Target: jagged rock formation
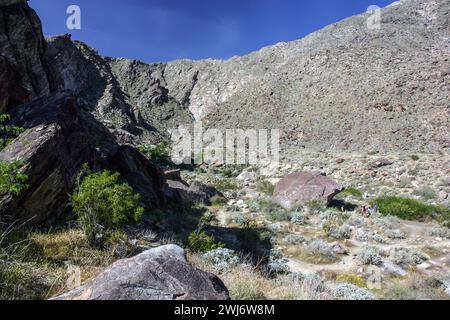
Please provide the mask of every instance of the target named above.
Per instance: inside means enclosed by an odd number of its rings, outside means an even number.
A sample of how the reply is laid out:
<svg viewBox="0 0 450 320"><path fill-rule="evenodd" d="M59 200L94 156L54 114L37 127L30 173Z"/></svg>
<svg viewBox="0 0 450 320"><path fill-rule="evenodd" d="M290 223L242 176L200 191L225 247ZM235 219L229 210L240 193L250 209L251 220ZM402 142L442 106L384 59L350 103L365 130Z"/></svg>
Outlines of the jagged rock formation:
<svg viewBox="0 0 450 320"><path fill-rule="evenodd" d="M0 112L8 111L11 108L28 102L37 97L49 95L51 86L46 71L46 65L44 57L45 47L45 40L43 36L40 22L38 17L34 11L29 8L25 1L17 1L12 0L8 1L2 0L0 3L0 49Z"/></svg>
<svg viewBox="0 0 450 320"><path fill-rule="evenodd" d="M225 300L229 299L228 291L220 279L215 276L192 267L186 260L185 252L179 246L169 245L146 251L139 255L129 259L118 261L95 278L79 288L55 298L53 300Z"/></svg>
<svg viewBox="0 0 450 320"><path fill-rule="evenodd" d="M137 128L138 122L128 105L121 100L121 91L114 86L114 78L107 67L101 68L103 60L95 55L92 50L82 46L93 58L88 65L71 65L70 57L80 56L76 61L82 60L82 52L66 37L62 37L55 43L45 44L39 19L25 1L0 2L0 112L8 112L12 117L11 124L27 129L0 153L0 161L20 161L25 164L24 171L28 176L28 188L16 197L1 194L2 219L9 218L34 223L50 223L62 217L67 217L69 202L68 196L74 189L83 164L88 163L92 168L118 171L141 196L149 208L157 208L164 204L165 179L160 168L131 146L123 145L127 140L122 133L121 128ZM112 130L103 124L108 124L108 117L121 119L122 123L116 122Z"/></svg>

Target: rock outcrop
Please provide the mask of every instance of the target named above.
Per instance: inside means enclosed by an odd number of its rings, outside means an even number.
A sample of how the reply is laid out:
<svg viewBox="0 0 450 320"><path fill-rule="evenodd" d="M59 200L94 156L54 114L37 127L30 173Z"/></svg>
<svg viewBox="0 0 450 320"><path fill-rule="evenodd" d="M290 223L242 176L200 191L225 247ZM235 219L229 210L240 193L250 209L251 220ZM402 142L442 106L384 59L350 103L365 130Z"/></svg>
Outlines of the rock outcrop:
<svg viewBox="0 0 450 320"><path fill-rule="evenodd" d="M120 146L110 131L99 122L90 114L78 107L76 98L71 92L63 92L47 98L42 98L11 110L14 124L27 129L0 153L0 161L20 161L25 164L24 171L29 176L28 189L14 199L8 196L1 197L0 202L6 213L23 221L31 219L33 223L48 223L63 216L68 211L68 196L76 186L76 182L84 163L89 164L91 168L113 170L119 172L135 190L141 194L148 207L160 207L164 202L164 191L165 183L162 171L142 154L130 146Z"/></svg>
<svg viewBox="0 0 450 320"><path fill-rule="evenodd" d="M82 286L58 297L53 300L225 300L229 299L228 291L220 279L213 275L194 268L186 260L185 252L179 246L169 245L147 251L132 258L118 261L108 268L95 278Z"/></svg>
<svg viewBox="0 0 450 320"><path fill-rule="evenodd" d="M322 201L326 204L329 204L335 195L344 190L344 187L323 174L319 172L303 172L299 173L293 173L283 178L280 182L276 184L273 199L282 206L289 209L299 205L305 204L311 201L316 200Z"/></svg>
<svg viewBox="0 0 450 320"><path fill-rule="evenodd" d="M45 40L43 36L40 20L34 11L28 7L26 1L0 1L0 112L6 112L11 108L29 102L35 98L49 95L51 90L51 84L46 72L45 51Z"/></svg>

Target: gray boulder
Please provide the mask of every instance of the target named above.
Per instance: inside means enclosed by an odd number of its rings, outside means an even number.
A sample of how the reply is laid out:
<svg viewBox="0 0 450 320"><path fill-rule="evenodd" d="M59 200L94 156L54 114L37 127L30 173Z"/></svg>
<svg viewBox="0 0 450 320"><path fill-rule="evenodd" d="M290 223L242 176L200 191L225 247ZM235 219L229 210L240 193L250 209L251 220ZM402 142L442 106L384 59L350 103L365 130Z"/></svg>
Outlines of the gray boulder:
<svg viewBox="0 0 450 320"><path fill-rule="evenodd" d="M84 285L58 297L53 298L53 300L229 300L228 291L220 279L213 275L202 271L195 268L188 263L183 249L174 245L169 245L149 250L132 258L118 261L104 271L98 276Z"/></svg>
<svg viewBox="0 0 450 320"><path fill-rule="evenodd" d="M320 200L327 204L329 204L335 195L344 190L343 186L337 183L320 172L308 171L309 172L294 173L287 176L280 181L275 187L274 195L273 196L274 200L282 206L289 209L299 204L303 204L313 200Z"/></svg>

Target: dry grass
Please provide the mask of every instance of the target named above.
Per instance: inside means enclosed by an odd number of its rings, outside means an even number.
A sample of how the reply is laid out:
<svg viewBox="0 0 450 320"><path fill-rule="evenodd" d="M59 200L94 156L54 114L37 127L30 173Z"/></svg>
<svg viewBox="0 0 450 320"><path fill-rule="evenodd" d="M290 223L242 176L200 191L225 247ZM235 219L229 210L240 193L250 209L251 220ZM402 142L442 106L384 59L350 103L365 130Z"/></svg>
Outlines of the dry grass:
<svg viewBox="0 0 450 320"><path fill-rule="evenodd" d="M313 288L310 288L308 283L304 284L287 276L281 276L277 278L271 278L264 275L256 268L248 264L243 263L227 272L218 275L228 289L232 300L303 300L316 299L317 295ZM188 258L191 263L198 268L211 273L215 273L214 269L210 266L202 261L201 256L194 254L190 254Z"/></svg>

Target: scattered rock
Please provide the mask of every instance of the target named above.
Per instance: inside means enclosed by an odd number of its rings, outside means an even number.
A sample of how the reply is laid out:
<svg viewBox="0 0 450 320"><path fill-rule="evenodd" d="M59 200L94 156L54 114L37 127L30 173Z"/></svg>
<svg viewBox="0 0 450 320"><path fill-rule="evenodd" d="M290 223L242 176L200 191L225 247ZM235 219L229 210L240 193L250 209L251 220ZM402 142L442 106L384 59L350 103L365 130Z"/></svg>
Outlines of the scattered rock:
<svg viewBox="0 0 450 320"><path fill-rule="evenodd" d="M105 270L99 275L84 285L60 296L53 298L53 300L225 300L229 299L228 291L220 279L213 275L194 268L187 262L184 250L174 245L169 245L149 250L132 258L118 261Z"/></svg>
<svg viewBox="0 0 450 320"><path fill-rule="evenodd" d="M371 170L377 169L383 167L392 165L394 162L387 159L381 158L371 162L368 166L368 168Z"/></svg>
<svg viewBox="0 0 450 320"><path fill-rule="evenodd" d="M384 261L382 267L384 270L390 274L398 276L403 276L407 275L407 272L399 266L398 265L393 263L390 261Z"/></svg>
<svg viewBox="0 0 450 320"><path fill-rule="evenodd" d="M439 192L438 195L439 200L442 201L446 200L450 197L449 196L447 192L442 190L442 191Z"/></svg>

